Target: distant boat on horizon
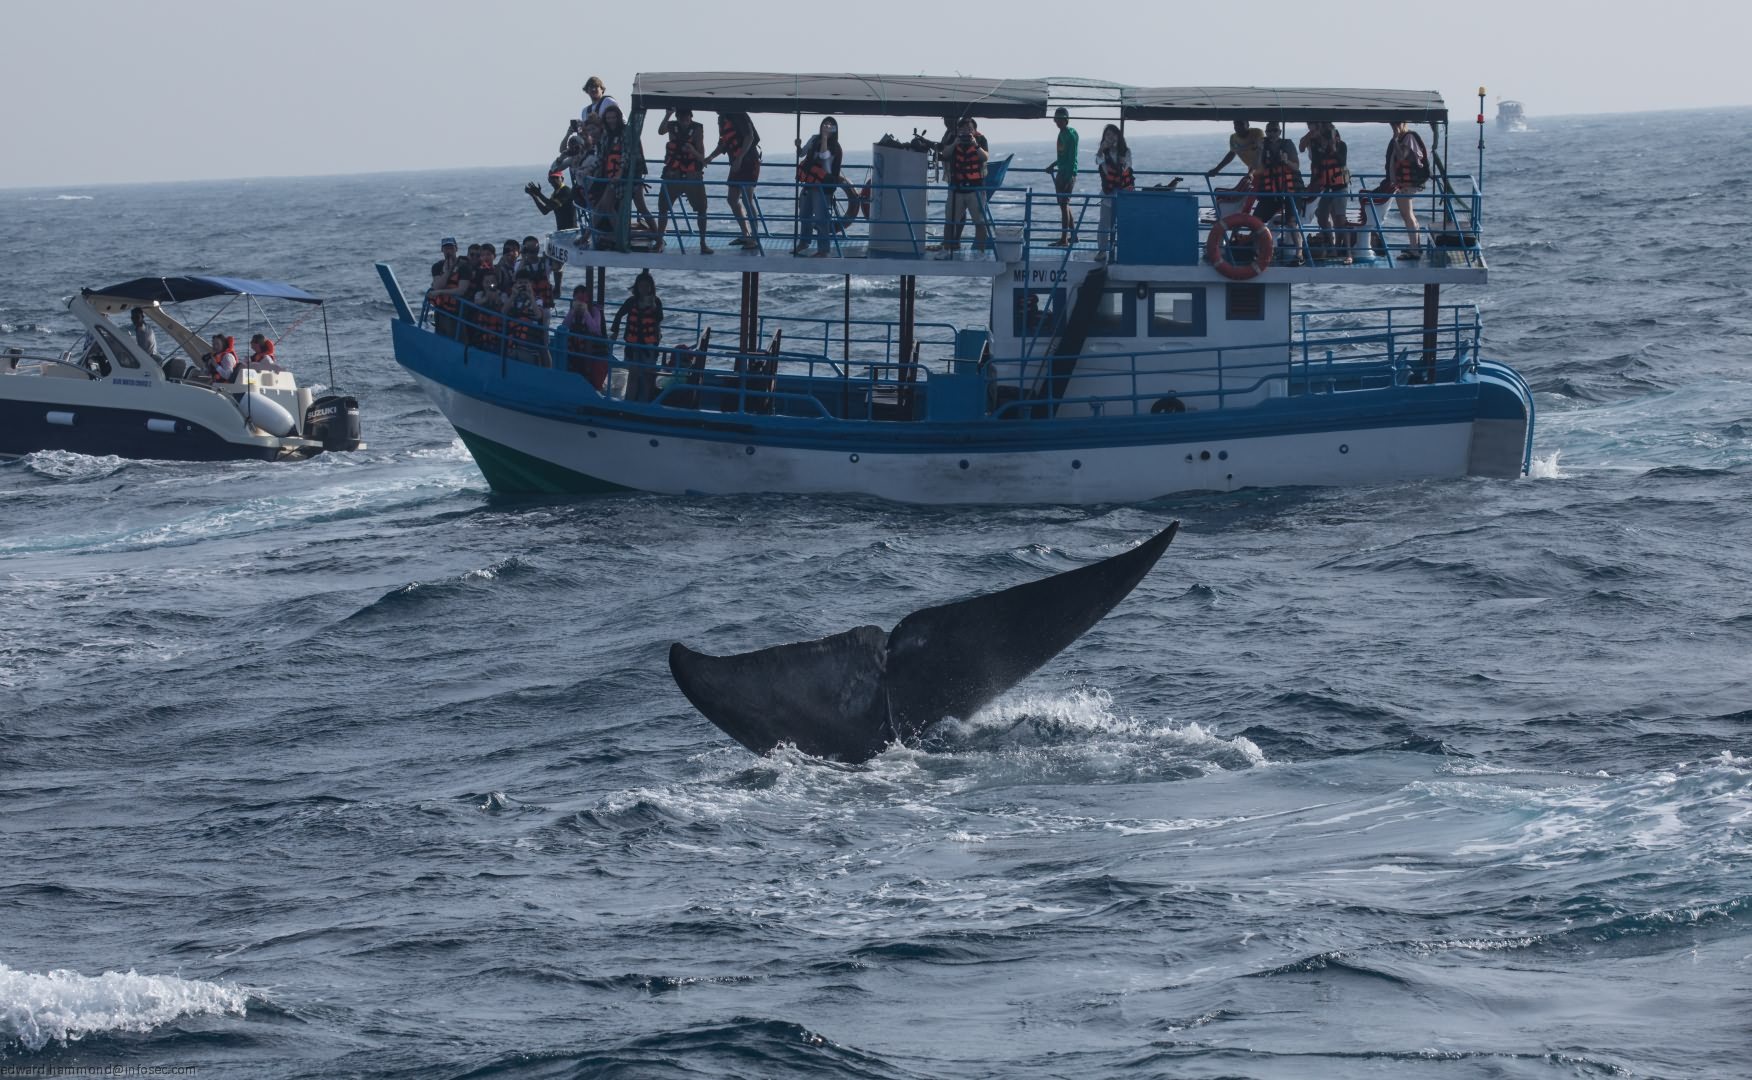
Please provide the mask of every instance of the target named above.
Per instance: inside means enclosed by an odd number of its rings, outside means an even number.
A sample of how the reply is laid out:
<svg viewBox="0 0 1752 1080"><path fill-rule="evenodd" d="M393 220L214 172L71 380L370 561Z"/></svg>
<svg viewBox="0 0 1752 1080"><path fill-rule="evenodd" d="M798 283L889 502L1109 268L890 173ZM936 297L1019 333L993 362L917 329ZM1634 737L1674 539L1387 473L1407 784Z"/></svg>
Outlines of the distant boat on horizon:
<svg viewBox="0 0 1752 1080"><path fill-rule="evenodd" d="M1530 129L1526 119L1523 103L1515 100L1498 99L1497 107L1496 122L1499 131L1510 132L1526 132Z"/></svg>

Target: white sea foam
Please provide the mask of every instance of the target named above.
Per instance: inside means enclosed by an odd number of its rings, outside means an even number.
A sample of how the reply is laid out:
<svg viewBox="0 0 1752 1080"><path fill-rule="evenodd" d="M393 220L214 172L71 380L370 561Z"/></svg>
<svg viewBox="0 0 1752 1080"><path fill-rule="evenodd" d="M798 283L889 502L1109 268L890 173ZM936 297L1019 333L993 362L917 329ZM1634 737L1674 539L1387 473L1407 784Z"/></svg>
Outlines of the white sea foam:
<svg viewBox="0 0 1752 1080"><path fill-rule="evenodd" d="M1535 479L1567 479L1567 475L1560 471L1559 462L1562 450L1556 450L1544 457L1535 456L1529 463L1528 476Z"/></svg>
<svg viewBox="0 0 1752 1080"><path fill-rule="evenodd" d="M139 975L132 970L87 976L68 970L56 970L43 974L15 971L0 962L0 1048L19 1043L28 1051L38 1051L51 1042L69 1043L90 1035L108 1032L143 1033L184 1016L244 1016L248 993L239 987L168 976Z"/></svg>

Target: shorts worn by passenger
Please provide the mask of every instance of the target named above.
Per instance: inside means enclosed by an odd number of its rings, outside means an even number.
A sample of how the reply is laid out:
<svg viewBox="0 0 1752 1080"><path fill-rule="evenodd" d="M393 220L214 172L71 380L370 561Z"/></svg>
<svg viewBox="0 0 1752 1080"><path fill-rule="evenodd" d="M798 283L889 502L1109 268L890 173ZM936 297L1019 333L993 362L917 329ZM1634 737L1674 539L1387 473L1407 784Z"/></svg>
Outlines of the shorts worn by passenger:
<svg viewBox="0 0 1752 1080"><path fill-rule="evenodd" d="M730 171L729 180L732 184L752 185L759 181L761 161L757 154L748 154L740 164L732 164Z"/></svg>
<svg viewBox="0 0 1752 1080"><path fill-rule="evenodd" d="M707 211L707 192L703 181L698 179L663 179L662 185L664 205L669 206L678 201L685 199L696 212L703 213Z"/></svg>

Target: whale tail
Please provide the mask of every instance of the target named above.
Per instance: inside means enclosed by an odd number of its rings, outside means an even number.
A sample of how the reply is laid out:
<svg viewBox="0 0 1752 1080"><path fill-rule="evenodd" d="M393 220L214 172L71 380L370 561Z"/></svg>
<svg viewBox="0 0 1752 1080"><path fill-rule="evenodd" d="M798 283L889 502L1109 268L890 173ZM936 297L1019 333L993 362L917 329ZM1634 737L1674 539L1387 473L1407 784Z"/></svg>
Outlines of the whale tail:
<svg viewBox="0 0 1752 1080"><path fill-rule="evenodd" d="M893 741L910 742L947 715L965 718L1045 664L1107 614L1148 574L1176 535L1178 521L1135 548L1097 563L1007 589L913 612L890 632L868 625L828 637L727 656L710 656L673 643L669 658L672 675L685 696L709 720L752 751L762 754L787 741L811 755L855 762L869 759Z"/></svg>

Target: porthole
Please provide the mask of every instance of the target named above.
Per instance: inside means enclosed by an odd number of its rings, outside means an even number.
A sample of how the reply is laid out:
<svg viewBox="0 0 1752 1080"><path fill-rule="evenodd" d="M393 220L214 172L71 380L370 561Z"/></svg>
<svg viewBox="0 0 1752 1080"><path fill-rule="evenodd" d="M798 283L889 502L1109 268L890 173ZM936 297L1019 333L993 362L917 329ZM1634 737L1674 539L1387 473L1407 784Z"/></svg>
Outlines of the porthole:
<svg viewBox="0 0 1752 1080"><path fill-rule="evenodd" d="M655 438L651 438L649 441L649 445L654 448L659 446L659 440Z"/></svg>
<svg viewBox="0 0 1752 1080"><path fill-rule="evenodd" d="M1346 444L1340 444L1339 449L1340 454L1348 454L1350 449L1347 442Z"/></svg>
<svg viewBox="0 0 1752 1080"><path fill-rule="evenodd" d="M849 456L849 461L855 464L860 461L860 455L857 453L851 453Z"/></svg>
<svg viewBox="0 0 1752 1080"><path fill-rule="evenodd" d="M1199 458L1202 461L1207 461L1211 459L1211 454L1208 450L1200 451Z"/></svg>
<svg viewBox="0 0 1752 1080"><path fill-rule="evenodd" d="M966 458L959 461L959 469L965 470L969 468L969 462Z"/></svg>
<svg viewBox="0 0 1752 1080"><path fill-rule="evenodd" d="M1227 460L1229 456L1227 450L1220 450L1217 455L1219 460Z"/></svg>
<svg viewBox="0 0 1752 1080"><path fill-rule="evenodd" d="M593 439L597 437L597 433L593 430L587 430L587 437L591 438Z"/></svg>
<svg viewBox="0 0 1752 1080"><path fill-rule="evenodd" d="M1082 466L1081 460L1076 460L1074 459L1071 464L1073 469L1078 471Z"/></svg>
<svg viewBox="0 0 1752 1080"><path fill-rule="evenodd" d="M745 447L745 454L751 456L755 453L755 447L751 445Z"/></svg>

